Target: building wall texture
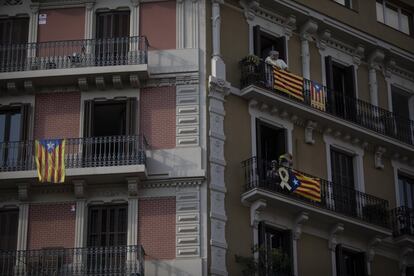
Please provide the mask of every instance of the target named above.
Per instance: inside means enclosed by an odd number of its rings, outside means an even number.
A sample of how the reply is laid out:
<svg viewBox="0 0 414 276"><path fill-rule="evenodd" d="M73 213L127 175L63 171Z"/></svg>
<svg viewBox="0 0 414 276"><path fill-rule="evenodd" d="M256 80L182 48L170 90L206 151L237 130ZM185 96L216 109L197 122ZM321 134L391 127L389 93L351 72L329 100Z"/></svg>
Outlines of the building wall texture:
<svg viewBox="0 0 414 276"><path fill-rule="evenodd" d="M140 98L141 106L141 110L140 123L141 131L145 136L149 144L151 149L166 149L175 147L176 123L176 90L175 86L167 86L169 87L146 88L142 89Z"/></svg>
<svg viewBox="0 0 414 276"><path fill-rule="evenodd" d="M68 93L55 93L37 94L35 98L35 110L34 133L34 139L57 138L74 138L79 137L80 111L80 92L70 92Z"/></svg>
<svg viewBox="0 0 414 276"><path fill-rule="evenodd" d="M138 216L138 243L144 247L146 255L146 259L175 259L175 247L176 225L176 202L175 197L164 197L160 198L139 199Z"/></svg>
<svg viewBox="0 0 414 276"><path fill-rule="evenodd" d="M71 210L75 203L73 202L52 203L31 204L29 208L28 235L28 249L39 249L51 247L56 247L73 248L74 246L75 232L75 224L76 212Z"/></svg>

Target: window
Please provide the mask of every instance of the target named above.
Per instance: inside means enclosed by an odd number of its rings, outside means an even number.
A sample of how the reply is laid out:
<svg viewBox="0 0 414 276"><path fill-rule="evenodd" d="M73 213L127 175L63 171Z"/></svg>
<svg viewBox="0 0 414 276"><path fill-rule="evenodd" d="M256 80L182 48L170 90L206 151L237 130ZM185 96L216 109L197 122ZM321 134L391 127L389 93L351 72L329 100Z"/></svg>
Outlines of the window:
<svg viewBox="0 0 414 276"><path fill-rule="evenodd" d="M0 48L0 64L1 68L7 69L8 67L15 66L21 67L25 64L27 55L26 53L27 49L20 44L26 44L28 40L29 18L9 18L5 19L0 19L0 45L11 44L19 45L20 46L4 47Z"/></svg>
<svg viewBox="0 0 414 276"><path fill-rule="evenodd" d="M337 245L336 250L336 256L337 276L362 276L366 275L365 270L365 252L358 252L345 248L341 245Z"/></svg>
<svg viewBox="0 0 414 276"><path fill-rule="evenodd" d="M333 194L335 205L335 211L343 213L352 216L356 216L356 208L357 204L356 199L355 182L354 175L353 156L352 156L332 147L331 150L331 164L333 188Z"/></svg>
<svg viewBox="0 0 414 276"><path fill-rule="evenodd" d="M267 276L273 275L284 276L291 275L292 265L292 245L291 230L279 230L269 226L262 222L259 225L259 265L260 275Z"/></svg>
<svg viewBox="0 0 414 276"><path fill-rule="evenodd" d="M90 100L85 102L84 137L119 136L122 135L132 135L136 134L136 98L129 98L125 99L100 101Z"/></svg>
<svg viewBox="0 0 414 276"><path fill-rule="evenodd" d="M273 36L261 30L260 26L256 25L253 29L254 49L254 54L264 60L268 56L270 51L275 50L279 52L279 58L284 60L287 64L286 48L285 50L286 42L284 36L278 37Z"/></svg>
<svg viewBox="0 0 414 276"><path fill-rule="evenodd" d="M351 8L351 0L334 0L335 2L340 4L348 8Z"/></svg>
<svg viewBox="0 0 414 276"><path fill-rule="evenodd" d="M95 52L100 66L109 65L121 65L127 63L129 45L128 41L124 38L129 37L130 17L129 11L119 11L115 12L105 12L97 14L96 29L96 34L97 44L95 48Z"/></svg>
<svg viewBox="0 0 414 276"><path fill-rule="evenodd" d="M383 0L376 0L376 7L377 21L385 24L404 33L408 34L412 34L413 24L413 17L411 13L395 5Z"/></svg>
<svg viewBox="0 0 414 276"><path fill-rule="evenodd" d="M411 143L412 135L413 131L409 121L410 117L409 103L411 95L407 92L403 90L393 86L391 88L392 104L393 112L395 116L394 122L389 122L387 132L393 136L396 134L397 138L408 143Z"/></svg>
<svg viewBox="0 0 414 276"><path fill-rule="evenodd" d="M5 106L0 108L0 144L5 143L9 145L6 147L0 147L0 166L5 166L14 164L17 160L20 153L22 152L19 152L20 148L17 142L27 140L28 136L28 132L27 131L29 104L25 104L18 106Z"/></svg>
<svg viewBox="0 0 414 276"><path fill-rule="evenodd" d="M18 217L18 210L12 210L8 211L0 211L0 250L15 250L17 246L17 239ZM0 271L2 271L1 268Z"/></svg>
<svg viewBox="0 0 414 276"><path fill-rule="evenodd" d="M256 119L257 143L257 154L258 160L261 160L266 163L269 163L273 160L278 160L279 156L287 152L286 129L276 127Z"/></svg>
<svg viewBox="0 0 414 276"><path fill-rule="evenodd" d="M404 206L413 209L414 207L414 178L404 175L399 173L398 176L399 195L400 201L400 206Z"/></svg>
<svg viewBox="0 0 414 276"><path fill-rule="evenodd" d="M355 95L355 78L354 69L353 65L349 66L345 66L333 61L331 56L327 56L325 59L326 73L327 86L328 92L328 105L327 107L328 111L338 116L348 120L355 121L357 118Z"/></svg>
<svg viewBox="0 0 414 276"><path fill-rule="evenodd" d="M88 246L95 247L120 246L126 245L127 241L127 205L105 205L103 206L94 206L89 208L88 231Z"/></svg>

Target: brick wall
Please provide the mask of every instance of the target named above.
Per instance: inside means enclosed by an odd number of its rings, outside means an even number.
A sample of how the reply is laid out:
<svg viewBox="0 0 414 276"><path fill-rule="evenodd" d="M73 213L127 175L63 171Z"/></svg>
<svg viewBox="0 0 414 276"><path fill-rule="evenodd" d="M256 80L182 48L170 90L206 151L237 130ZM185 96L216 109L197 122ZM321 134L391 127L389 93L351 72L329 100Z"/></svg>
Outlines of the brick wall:
<svg viewBox="0 0 414 276"><path fill-rule="evenodd" d="M28 249L40 249L46 247L58 247L73 248L75 236L75 222L76 212L70 210L75 203L49 203L47 204L36 204L30 205L29 212L28 237Z"/></svg>
<svg viewBox="0 0 414 276"><path fill-rule="evenodd" d="M56 138L74 138L79 137L80 107L80 92L70 92L68 93L58 93L38 94L35 98L35 113L34 136L35 139Z"/></svg>
<svg viewBox="0 0 414 276"><path fill-rule="evenodd" d="M140 120L141 131L146 137L149 144L152 149L159 149L174 148L176 143L176 95L175 86L167 86L169 87L146 88L142 89L140 99L141 104L140 113L141 113Z"/></svg>
<svg viewBox="0 0 414 276"><path fill-rule="evenodd" d="M139 244L143 245L147 259L175 259L176 215L176 202L175 197L165 197L161 198L141 199L139 201L138 228L138 238Z"/></svg>

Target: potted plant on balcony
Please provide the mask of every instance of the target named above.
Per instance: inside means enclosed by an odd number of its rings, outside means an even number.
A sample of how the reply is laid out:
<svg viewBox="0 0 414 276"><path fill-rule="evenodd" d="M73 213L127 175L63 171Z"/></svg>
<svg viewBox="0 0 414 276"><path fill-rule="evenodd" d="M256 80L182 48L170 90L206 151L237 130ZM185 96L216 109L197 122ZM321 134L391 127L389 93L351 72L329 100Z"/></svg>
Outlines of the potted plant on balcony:
<svg viewBox="0 0 414 276"><path fill-rule="evenodd" d="M254 55L250 54L252 55L248 55L241 60L240 64L242 68L242 83L245 82L245 84L250 84L259 80L259 71L258 67L260 63L260 59L258 56Z"/></svg>

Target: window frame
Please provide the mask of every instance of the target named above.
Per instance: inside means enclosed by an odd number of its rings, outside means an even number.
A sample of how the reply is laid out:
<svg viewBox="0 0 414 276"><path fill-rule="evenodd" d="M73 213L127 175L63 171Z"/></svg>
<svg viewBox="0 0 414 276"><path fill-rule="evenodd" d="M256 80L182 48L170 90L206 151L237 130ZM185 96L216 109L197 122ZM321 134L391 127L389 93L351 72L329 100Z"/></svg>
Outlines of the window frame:
<svg viewBox="0 0 414 276"><path fill-rule="evenodd" d="M344 246L342 244L338 244L336 247L335 253L336 265L337 276L342 276L344 271L343 272L344 266L344 253L348 254L353 256L359 264L360 265L359 270L355 276L362 276L366 275L367 267L366 257L366 253L362 251L357 251Z"/></svg>
<svg viewBox="0 0 414 276"><path fill-rule="evenodd" d="M343 0L344 2L344 4L343 4L339 2L341 0L332 0L336 3L349 9L353 9L353 5L352 0Z"/></svg>
<svg viewBox="0 0 414 276"><path fill-rule="evenodd" d="M376 18L377 22L381 23L390 27L393 29L403 33L407 35L412 36L414 32L414 17L413 13L408 10L401 7L394 3L384 0L376 0ZM387 9L394 9L397 11L398 15L398 28L396 28L389 23ZM408 19L408 33L403 30L402 23L402 14L403 14L407 15ZM383 21L379 21L378 15L377 4L380 4L382 7L382 15Z"/></svg>

